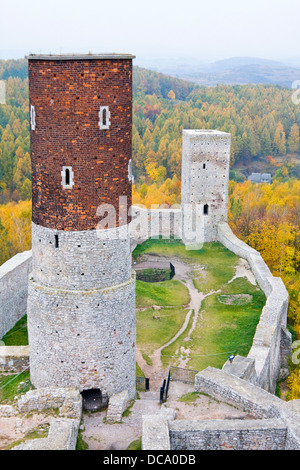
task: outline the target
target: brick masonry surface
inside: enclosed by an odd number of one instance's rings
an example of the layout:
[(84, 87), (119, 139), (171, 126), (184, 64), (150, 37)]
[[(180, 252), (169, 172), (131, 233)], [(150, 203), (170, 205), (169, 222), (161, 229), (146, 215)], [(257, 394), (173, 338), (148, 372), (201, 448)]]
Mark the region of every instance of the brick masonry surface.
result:
[[(33, 223), (60, 230), (85, 230), (95, 228), (100, 219), (96, 214), (97, 208), (100, 204), (112, 204), (119, 215), (119, 196), (127, 197), (128, 208), (131, 206), (131, 183), (128, 178), (128, 163), (131, 158), (132, 88), (132, 59), (83, 60), (36, 60), (32, 57), (29, 61), (29, 104), (35, 108), (35, 129), (30, 130), (33, 188)], [(99, 129), (99, 112), (101, 106), (109, 106), (111, 124), (108, 129)], [(74, 185), (69, 189), (62, 188), (62, 166), (71, 167), (74, 174)], [(128, 217), (120, 225), (130, 222)]]

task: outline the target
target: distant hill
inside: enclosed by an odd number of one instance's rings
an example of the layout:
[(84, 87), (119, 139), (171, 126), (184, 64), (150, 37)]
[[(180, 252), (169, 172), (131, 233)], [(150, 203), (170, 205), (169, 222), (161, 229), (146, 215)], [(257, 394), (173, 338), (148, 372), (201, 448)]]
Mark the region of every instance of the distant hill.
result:
[(200, 85), (209, 86), (214, 86), (220, 84), (232, 85), (237, 84), (241, 85), (246, 84), (263, 84), (278, 85), (290, 88), (295, 80), (299, 80), (300, 74), (300, 70), (292, 67), (285, 66), (258, 64), (248, 64), (229, 68), (224, 70), (207, 72), (205, 73), (193, 73), (189, 75), (184, 75), (179, 78), (193, 81)]
[(260, 65), (273, 67), (274, 66), (280, 66), (284, 65), (280, 62), (261, 58), (253, 57), (232, 57), (214, 62), (206, 65), (208, 71), (222, 71), (234, 69), (237, 67), (240, 67), (252, 65)]
[(161, 73), (165, 73), (175, 77), (194, 82), (200, 85), (209, 86), (215, 86), (219, 84), (233, 85), (234, 84), (267, 84), (278, 85), (290, 88), (294, 80), (300, 80), (300, 59), (297, 58), (284, 61), (277, 61), (253, 57), (234, 57), (210, 63), (202, 63), (195, 59), (172, 59), (163, 61), (161, 60), (144, 61), (144, 66)]

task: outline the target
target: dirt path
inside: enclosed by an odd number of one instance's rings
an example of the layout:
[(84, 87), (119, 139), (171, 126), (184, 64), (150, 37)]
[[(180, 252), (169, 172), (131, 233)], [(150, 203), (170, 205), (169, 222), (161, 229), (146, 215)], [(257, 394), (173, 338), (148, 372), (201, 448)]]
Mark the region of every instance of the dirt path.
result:
[(246, 277), (251, 284), (253, 285), (257, 285), (255, 277), (251, 270), (248, 262), (244, 259), (240, 258), (238, 265), (236, 266), (236, 270), (235, 274), (232, 279), (227, 283), (229, 283), (233, 282), (233, 280), (239, 277)]
[[(186, 329), (192, 314), (193, 314), (193, 320), (192, 325), (184, 341), (188, 341), (197, 324), (201, 319), (200, 313), (203, 300), (207, 297), (216, 293), (220, 292), (220, 290), (213, 291), (206, 294), (198, 291), (195, 287), (191, 277), (191, 273), (196, 267), (185, 263), (181, 260), (176, 258), (172, 258), (149, 255), (143, 255), (142, 262), (143, 267), (161, 262), (166, 263), (172, 262), (175, 269), (175, 275), (173, 279), (177, 279), (185, 285), (189, 291), (190, 301), (188, 305), (189, 310), (182, 326), (173, 338), (156, 350), (149, 356), (152, 362), (151, 366), (147, 364), (139, 350), (137, 350), (137, 362), (147, 377), (150, 378), (151, 389), (158, 390), (167, 374), (167, 369), (162, 368), (161, 357), (161, 353), (163, 349), (173, 343)], [(236, 271), (234, 276), (228, 283), (239, 277), (245, 277), (254, 285), (256, 285), (256, 281), (247, 261), (241, 258), (236, 267)], [(180, 358), (179, 367), (185, 367), (189, 359), (189, 349), (181, 346), (180, 350), (181, 354), (186, 359)]]
[(182, 326), (173, 338), (156, 350), (149, 356), (152, 362), (150, 367), (143, 358), (139, 350), (137, 350), (137, 362), (147, 377), (150, 377), (151, 390), (159, 390), (163, 380), (166, 376), (167, 372), (162, 366), (161, 359), (161, 353), (163, 349), (173, 343), (186, 329), (190, 320), (191, 315), (193, 314), (193, 321), (192, 326), (187, 335), (188, 340), (197, 323), (202, 301), (207, 295), (211, 295), (211, 293), (205, 295), (197, 290), (194, 285), (190, 275), (194, 268), (193, 266), (189, 265), (178, 259), (170, 259), (166, 257), (160, 257), (149, 255), (144, 255), (143, 258), (142, 265), (145, 266), (149, 265), (160, 260), (164, 263), (171, 261), (175, 269), (175, 275), (173, 279), (177, 279), (185, 285), (189, 291), (190, 301), (188, 305), (188, 312)]

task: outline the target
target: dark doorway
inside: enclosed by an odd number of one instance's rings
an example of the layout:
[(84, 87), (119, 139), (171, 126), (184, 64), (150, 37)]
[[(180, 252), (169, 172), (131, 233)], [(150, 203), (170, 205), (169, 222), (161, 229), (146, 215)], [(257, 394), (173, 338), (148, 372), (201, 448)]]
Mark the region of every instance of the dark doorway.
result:
[(82, 397), (83, 401), (83, 410), (88, 411), (98, 411), (108, 406), (108, 398), (105, 394), (104, 397), (99, 389), (89, 389), (81, 392)]

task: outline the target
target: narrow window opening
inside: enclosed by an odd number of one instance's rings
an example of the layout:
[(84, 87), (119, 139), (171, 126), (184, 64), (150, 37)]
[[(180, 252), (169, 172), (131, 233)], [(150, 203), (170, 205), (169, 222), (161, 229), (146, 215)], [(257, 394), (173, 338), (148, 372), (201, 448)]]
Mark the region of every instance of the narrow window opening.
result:
[(104, 126), (108, 125), (106, 124), (107, 120), (107, 112), (105, 108), (104, 107), (102, 114), (102, 125)]
[(59, 241), (58, 236), (59, 235), (55, 234), (55, 248), (58, 248), (59, 246)]
[(62, 178), (62, 182), (61, 183), (64, 189), (70, 189), (73, 187), (74, 183), (74, 175), (72, 169), (72, 167), (63, 167), (61, 173)]
[(203, 210), (204, 215), (208, 215), (208, 206), (209, 205), (205, 204)]
[(70, 172), (69, 168), (66, 168), (65, 171), (65, 183), (68, 187), (70, 184)]
[(203, 163), (203, 169), (206, 169), (206, 165), (207, 164)]
[(31, 105), (30, 110), (30, 115), (31, 129), (34, 130), (35, 130), (36, 124), (36, 120), (35, 122), (36, 117), (35, 112), (35, 107)]
[(111, 125), (110, 118), (111, 116), (110, 111), (108, 106), (100, 106), (99, 115), (99, 126), (101, 130), (104, 129), (109, 129), (110, 125)]

